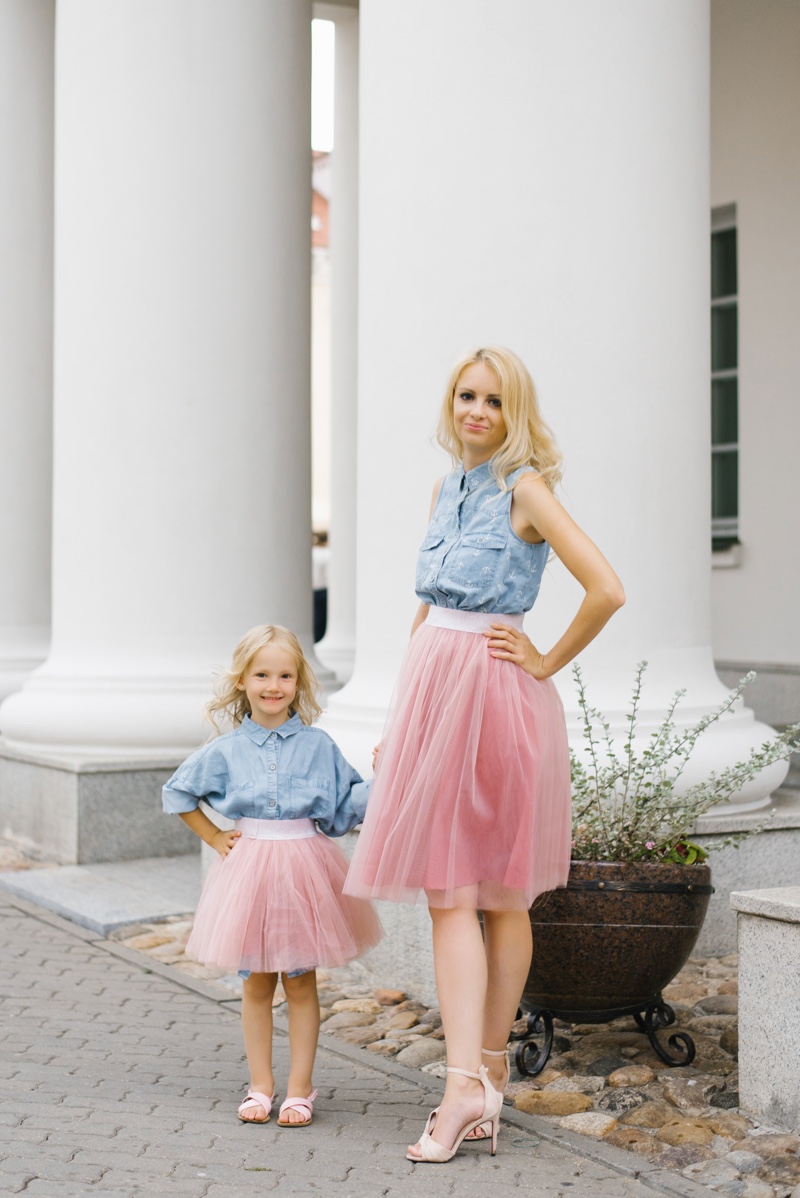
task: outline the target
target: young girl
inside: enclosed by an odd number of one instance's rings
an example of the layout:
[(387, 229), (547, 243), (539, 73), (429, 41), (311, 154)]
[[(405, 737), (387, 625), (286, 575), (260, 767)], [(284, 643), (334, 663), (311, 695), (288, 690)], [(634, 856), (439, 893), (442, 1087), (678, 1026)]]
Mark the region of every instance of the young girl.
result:
[[(244, 1122), (267, 1123), (275, 1093), (272, 1065), (272, 1000), (280, 972), (288, 1002), (291, 1065), (286, 1099), (279, 1109), (279, 1126), (302, 1127), (311, 1124), (316, 1091), (311, 1085), (320, 1020), (315, 967), (340, 965), (377, 943), (382, 933), (371, 903), (342, 894), (348, 860), (327, 836), (341, 836), (363, 820), (369, 788), (325, 732), (310, 725), (321, 713), (315, 697), (318, 684), (296, 637), (284, 627), (263, 624), (247, 633), (234, 649), (233, 662), (206, 711), (219, 734), (215, 716), (222, 712), (234, 727), (190, 756), (163, 789), (163, 803), (220, 854), (207, 875), (186, 952), (199, 961), (244, 974), (242, 1022), (251, 1086), (237, 1113)], [(234, 822), (234, 829), (223, 832), (197, 807), (200, 798)]]
[[(480, 349), (457, 364), (445, 390), (437, 439), (451, 455), (456, 468), (434, 487), (430, 524), (419, 554), (416, 587), (420, 605), (399, 681), (395, 711), (381, 747), (370, 808), (347, 881), (348, 894), (412, 902), (424, 890), (432, 916), (435, 971), (449, 1063), (444, 1098), (407, 1156), (418, 1163), (451, 1160), (464, 1138), (490, 1138), (494, 1153), (502, 1095), (509, 1076), (506, 1046), (532, 957), (528, 908), (538, 894), (567, 883), (570, 852), (570, 770), (564, 713), (552, 678), (590, 642), (625, 599), (620, 582), (598, 549), (567, 515), (552, 493), (560, 475), (560, 453), (540, 415), (532, 379), (519, 357), (502, 347)], [(544, 654), (522, 632), (522, 615), (533, 606), (551, 547), (586, 592), (578, 610), (558, 641)], [(476, 910), (483, 910), (483, 938)]]

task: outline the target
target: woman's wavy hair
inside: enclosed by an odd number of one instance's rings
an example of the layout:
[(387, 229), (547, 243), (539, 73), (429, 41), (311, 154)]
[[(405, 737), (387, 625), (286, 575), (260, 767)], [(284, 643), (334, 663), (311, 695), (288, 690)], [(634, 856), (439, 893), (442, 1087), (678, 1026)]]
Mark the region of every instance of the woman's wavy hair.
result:
[(205, 713), (218, 736), (223, 730), (215, 717), (222, 713), (224, 721), (236, 729), (252, 710), (246, 694), (239, 686), (257, 654), (267, 645), (274, 644), (290, 653), (294, 659), (297, 672), (297, 692), (290, 709), (290, 714), (297, 714), (305, 725), (311, 725), (320, 715), (322, 710), (316, 699), (319, 684), (296, 635), (283, 626), (266, 624), (255, 627), (245, 634), (235, 647), (230, 668), (219, 675), (214, 684), (215, 697), (206, 705)]
[(504, 347), (490, 346), (478, 349), (459, 362), (450, 374), (442, 405), (436, 436), (436, 440), (451, 456), (456, 464), (462, 461), (463, 447), (457, 434), (454, 419), (454, 398), (459, 378), (465, 369), (474, 364), (483, 363), (494, 371), (500, 383), (500, 397), (507, 433), (505, 441), (492, 459), (492, 474), (502, 490), (507, 490), (506, 477), (524, 464), (533, 466), (552, 491), (560, 480), (562, 472), (562, 457), (551, 430), (541, 417), (535, 386), (528, 370), (516, 354)]

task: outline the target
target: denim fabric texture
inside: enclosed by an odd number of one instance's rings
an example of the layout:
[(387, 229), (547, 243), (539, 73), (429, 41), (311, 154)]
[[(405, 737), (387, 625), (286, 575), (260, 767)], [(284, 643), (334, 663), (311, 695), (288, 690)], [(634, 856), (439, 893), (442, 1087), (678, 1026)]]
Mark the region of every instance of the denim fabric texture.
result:
[(471, 611), (513, 614), (529, 610), (535, 602), (550, 550), (547, 543), (530, 544), (518, 537), (511, 526), (510, 513), (513, 486), (531, 467), (523, 467), (507, 476), (508, 491), (501, 491), (492, 475), (490, 460), (469, 471), (460, 466), (444, 478), (426, 535), (419, 552), (415, 589), (420, 600), (425, 604)]
[(210, 742), (190, 756), (162, 789), (163, 807), (169, 814), (193, 811), (201, 798), (228, 819), (250, 818), (283, 820), (307, 817), (316, 821), (320, 831), (330, 836), (341, 836), (363, 821), (370, 786), (345, 759), (335, 742), (321, 729), (303, 724), (297, 714), (273, 731), (261, 726), (247, 716), (237, 729)]

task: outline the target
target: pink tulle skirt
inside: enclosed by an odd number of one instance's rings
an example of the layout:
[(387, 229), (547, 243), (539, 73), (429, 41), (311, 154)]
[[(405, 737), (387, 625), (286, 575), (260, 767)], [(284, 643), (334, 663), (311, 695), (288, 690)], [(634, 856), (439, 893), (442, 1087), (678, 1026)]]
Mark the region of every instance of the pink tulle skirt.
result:
[[(371, 903), (342, 893), (349, 862), (340, 848), (323, 834), (318, 834), (311, 820), (240, 820), (236, 825), (243, 834), (227, 857), (214, 860), (206, 878), (186, 951), (188, 957), (232, 971), (273, 972), (294, 972), (322, 966), (338, 966), (354, 958), (378, 942), (383, 932)], [(272, 838), (283, 833), (291, 838)], [(257, 838), (268, 832), (271, 838)]]
[(462, 612), (433, 607), (412, 638), (401, 669), (394, 706), (381, 747), (366, 816), (344, 890), (352, 896), (414, 902), (424, 894), (431, 906), (504, 910), (528, 908), (540, 893), (567, 884), (571, 839), (571, 795), (568, 744), (562, 703), (552, 680), (537, 681), (512, 662), (491, 657), (482, 629), (497, 621), (521, 625), (521, 617)]

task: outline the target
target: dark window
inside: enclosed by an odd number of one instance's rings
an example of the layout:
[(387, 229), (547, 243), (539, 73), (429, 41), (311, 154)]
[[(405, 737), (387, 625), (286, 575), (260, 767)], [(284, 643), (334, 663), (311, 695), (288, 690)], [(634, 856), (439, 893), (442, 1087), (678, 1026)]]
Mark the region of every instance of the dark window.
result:
[(711, 390), (712, 492), (712, 545), (714, 549), (725, 549), (738, 542), (738, 308), (737, 232), (735, 225), (735, 208), (729, 207), (712, 212), (711, 265)]

